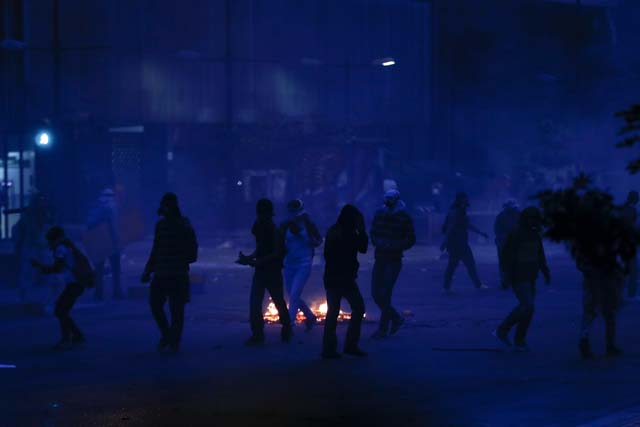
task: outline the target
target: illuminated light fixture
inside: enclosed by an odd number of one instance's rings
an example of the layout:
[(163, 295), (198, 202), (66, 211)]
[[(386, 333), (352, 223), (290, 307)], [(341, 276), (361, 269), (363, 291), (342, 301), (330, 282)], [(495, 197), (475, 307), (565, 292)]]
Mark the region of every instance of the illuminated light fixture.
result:
[(373, 61), (373, 65), (387, 67), (392, 66), (396, 64), (395, 59), (391, 57), (382, 57), (384, 58), (379, 58)]
[(0, 369), (15, 369), (16, 367), (16, 365), (8, 364), (0, 364)]
[(242, 180), (238, 180), (236, 184), (237, 184), (238, 188), (239, 187), (243, 185), (243, 181)]
[(36, 144), (40, 147), (46, 147), (50, 145), (52, 140), (51, 136), (50, 136), (49, 132), (45, 131), (42, 131), (37, 133), (35, 140)]

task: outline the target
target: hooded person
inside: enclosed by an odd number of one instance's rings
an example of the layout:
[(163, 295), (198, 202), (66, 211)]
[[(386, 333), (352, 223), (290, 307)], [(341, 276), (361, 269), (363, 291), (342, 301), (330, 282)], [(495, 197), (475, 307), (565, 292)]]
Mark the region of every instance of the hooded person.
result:
[(367, 355), (359, 346), (362, 322), (365, 312), (364, 301), (356, 282), (359, 268), (358, 253), (366, 254), (369, 240), (365, 227), (363, 214), (354, 206), (347, 203), (342, 209), (336, 223), (328, 230), (325, 241), (324, 254), (325, 261), (324, 282), (327, 298), (328, 309), (324, 328), (322, 358), (327, 359), (333, 359), (340, 358), (337, 348), (337, 337), (336, 332), (341, 300), (346, 299), (351, 307), (352, 312), (347, 332), (343, 353), (361, 358)]
[(441, 247), (442, 251), (447, 250), (449, 254), (449, 258), (444, 277), (444, 288), (445, 292), (450, 292), (453, 276), (458, 265), (461, 261), (465, 266), (471, 279), (477, 289), (487, 289), (488, 287), (482, 283), (478, 275), (474, 257), (468, 241), (468, 232), (472, 231), (488, 239), (488, 234), (482, 232), (469, 222), (467, 211), (470, 206), (468, 196), (464, 193), (460, 192), (456, 196), (455, 200), (450, 209), (443, 225), (443, 231), (445, 235), (445, 239)]
[(290, 342), (292, 335), (292, 329), (291, 320), (284, 296), (282, 271), (283, 263), (283, 239), (280, 231), (273, 221), (274, 213), (273, 203), (268, 199), (260, 199), (256, 206), (256, 220), (253, 225), (252, 230), (256, 244), (256, 248), (252, 254), (246, 255), (241, 252), (236, 263), (250, 266), (254, 268), (250, 299), (250, 323), (252, 335), (245, 343), (251, 346), (264, 344), (264, 334), (263, 303), (265, 294), (267, 290), (278, 311), (279, 320), (282, 325), (281, 338), (283, 342)]
[(392, 305), (392, 295), (394, 287), (402, 267), (402, 260), (404, 251), (408, 250), (416, 243), (416, 239), (413, 221), (407, 211), (405, 203), (401, 200), (399, 192), (394, 188), (384, 193), (384, 205), (375, 212), (370, 234), (372, 243), (375, 248), (375, 262), (372, 275), (372, 295), (375, 302), (381, 310), (381, 316), (378, 330), (374, 334), (373, 338), (384, 338), (388, 333), (395, 334), (404, 322), (403, 318)]
[(542, 215), (537, 207), (527, 207), (520, 215), (518, 225), (507, 237), (502, 247), (501, 266), (507, 285), (511, 287), (519, 303), (503, 321), (494, 333), (499, 341), (509, 347), (513, 347), (508, 335), (511, 329), (516, 325), (516, 330), (513, 345), (517, 351), (524, 351), (528, 349), (526, 342), (526, 336), (534, 314), (535, 286), (538, 275), (541, 271), (545, 279), (546, 284), (550, 284), (550, 273), (547, 263), (541, 235), (542, 225)]
[[(198, 252), (198, 245), (195, 232), (187, 218), (183, 216), (179, 207), (177, 196), (173, 193), (166, 193), (162, 198), (157, 212), (160, 218), (155, 227), (153, 246), (141, 280), (144, 284), (151, 281), (149, 302), (153, 316), (161, 333), (161, 337), (157, 347), (159, 352), (168, 348), (173, 352), (178, 352), (183, 331), (185, 306), (190, 299), (189, 284), (189, 276), (190, 264), (197, 260)], [(164, 307), (168, 300), (171, 319), (170, 324), (167, 319)]]
[[(499, 265), (502, 265), (501, 256), (502, 258), (502, 253), (501, 249), (508, 235), (517, 227), (520, 215), (520, 213), (516, 200), (510, 199), (504, 203), (502, 211), (497, 215), (494, 224), (495, 243), (498, 255)], [(508, 288), (504, 273), (500, 270), (501, 286), (504, 290)]]
[(289, 315), (293, 325), (298, 310), (301, 310), (305, 317), (306, 330), (310, 330), (316, 323), (316, 317), (302, 297), (302, 293), (311, 273), (315, 249), (321, 245), (323, 240), (316, 226), (304, 209), (304, 203), (298, 199), (290, 201), (287, 205), (288, 217), (281, 225), (280, 232), (284, 239), (284, 267), (285, 283), (289, 297)]

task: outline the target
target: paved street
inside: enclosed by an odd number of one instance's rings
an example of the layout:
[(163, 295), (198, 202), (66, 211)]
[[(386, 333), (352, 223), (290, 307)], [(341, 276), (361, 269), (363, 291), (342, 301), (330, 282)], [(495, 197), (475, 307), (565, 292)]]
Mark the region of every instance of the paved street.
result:
[[(366, 297), (367, 315), (362, 346), (371, 353), (367, 360), (322, 361), (319, 357), (322, 327), (305, 334), (300, 328), (291, 344), (279, 343), (277, 326), (269, 326), (267, 345), (263, 348), (245, 348), (242, 344), (248, 333), (246, 309), (251, 271), (230, 264), (242, 244), (218, 241), (207, 244), (200, 263), (193, 270), (203, 277), (204, 293), (196, 294), (188, 307), (183, 349), (177, 356), (154, 352), (158, 335), (144, 299), (95, 304), (87, 294), (74, 314), (89, 340), (82, 348), (60, 354), (48, 350), (57, 338), (57, 324), (51, 315), (3, 317), (0, 327), (0, 364), (17, 366), (0, 370), (0, 426), (355, 426), (609, 426), (636, 425), (640, 412), (640, 343), (636, 335), (640, 325), (640, 304), (626, 306), (620, 314), (619, 341), (626, 354), (617, 360), (600, 357), (590, 362), (580, 361), (576, 347), (580, 305), (579, 277), (561, 248), (548, 248), (553, 277), (553, 287), (539, 286), (536, 315), (529, 338), (531, 353), (500, 352), (490, 332), (515, 303), (511, 293), (499, 290), (493, 247), (476, 248), (482, 278), (492, 289), (476, 292), (462, 269), (454, 279), (454, 295), (442, 295), (441, 286), (444, 261), (438, 261), (436, 248), (419, 247), (409, 253), (397, 287), (395, 305), (409, 317), (405, 328), (393, 337), (381, 342), (369, 340), (379, 314), (369, 295), (371, 258), (364, 258), (360, 284)], [(125, 278), (132, 285), (144, 261), (146, 243), (128, 250), (125, 260)], [(317, 266), (305, 296), (314, 305), (322, 301), (321, 266)], [(593, 348), (601, 355), (604, 349), (602, 324), (597, 326)], [(338, 328), (342, 339), (345, 328)]]

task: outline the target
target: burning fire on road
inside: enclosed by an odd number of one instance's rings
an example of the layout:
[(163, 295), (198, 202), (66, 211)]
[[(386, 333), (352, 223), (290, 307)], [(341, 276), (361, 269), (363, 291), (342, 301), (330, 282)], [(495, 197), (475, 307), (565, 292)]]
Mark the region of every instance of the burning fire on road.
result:
[[(277, 323), (279, 319), (278, 311), (271, 299), (264, 314), (264, 320), (268, 323)], [(323, 302), (311, 308), (316, 317), (316, 322), (321, 323), (325, 321), (328, 308), (326, 302)], [(349, 321), (351, 318), (351, 313), (340, 310), (338, 318), (338, 322)], [(296, 316), (296, 323), (302, 323), (307, 319), (299, 309)]]

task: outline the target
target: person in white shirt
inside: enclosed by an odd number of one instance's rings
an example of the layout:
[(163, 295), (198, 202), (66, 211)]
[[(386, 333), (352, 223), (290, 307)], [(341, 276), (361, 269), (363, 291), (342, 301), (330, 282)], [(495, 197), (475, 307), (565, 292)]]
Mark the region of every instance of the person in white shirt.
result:
[(70, 349), (73, 345), (82, 344), (85, 340), (84, 335), (70, 315), (70, 312), (78, 298), (84, 293), (84, 287), (75, 276), (74, 271), (75, 259), (74, 252), (75, 248), (72, 242), (66, 238), (63, 228), (57, 227), (53, 227), (47, 232), (46, 237), (49, 247), (54, 257), (54, 263), (51, 265), (46, 265), (36, 260), (32, 260), (32, 265), (43, 274), (59, 274), (65, 283), (65, 288), (59, 296), (55, 305), (55, 314), (60, 323), (61, 337), (60, 341), (55, 345), (54, 349), (59, 350), (65, 350)]

